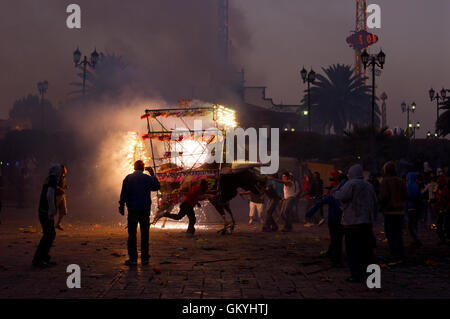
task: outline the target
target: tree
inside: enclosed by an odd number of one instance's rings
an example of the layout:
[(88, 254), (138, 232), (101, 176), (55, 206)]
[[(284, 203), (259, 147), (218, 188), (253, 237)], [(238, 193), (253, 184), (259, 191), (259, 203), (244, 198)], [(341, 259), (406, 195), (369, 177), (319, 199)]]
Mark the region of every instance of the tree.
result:
[[(364, 84), (363, 79), (355, 74), (353, 69), (349, 65), (335, 64), (325, 69), (321, 68), (326, 75), (317, 74), (317, 78), (311, 87), (311, 107), (312, 125), (315, 129), (324, 133), (331, 130), (332, 127), (337, 135), (341, 135), (345, 129), (352, 125), (361, 125), (370, 123), (371, 119), (371, 87)], [(375, 123), (378, 125), (380, 112), (376, 104), (375, 115), (376, 113)], [(308, 95), (307, 89), (306, 93), (302, 101), (302, 105), (307, 107)]]
[[(405, 155), (408, 151), (409, 139), (403, 136), (395, 136), (386, 128), (374, 128), (370, 125), (366, 126), (361, 126), (355, 125), (352, 131), (344, 131), (345, 139), (345, 151), (362, 161), (364, 167), (368, 167), (377, 168), (382, 166), (386, 161), (391, 160), (398, 159)], [(373, 151), (371, 148), (373, 144)]]
[(50, 101), (45, 99), (41, 101), (38, 95), (34, 95), (30, 93), (23, 98), (15, 101), (12, 108), (9, 113), (9, 118), (21, 123), (29, 122), (34, 130), (47, 130), (50, 128), (55, 128), (58, 124), (59, 115), (56, 109), (54, 109)]

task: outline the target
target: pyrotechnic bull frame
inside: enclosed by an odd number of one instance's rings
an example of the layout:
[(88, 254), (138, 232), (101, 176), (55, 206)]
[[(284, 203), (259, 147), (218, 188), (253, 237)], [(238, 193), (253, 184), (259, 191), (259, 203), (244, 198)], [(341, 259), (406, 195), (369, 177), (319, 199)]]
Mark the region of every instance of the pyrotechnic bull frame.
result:
[[(141, 136), (144, 140), (149, 139), (150, 149), (150, 155), (146, 164), (152, 165), (156, 175), (161, 184), (161, 189), (157, 196), (158, 215), (172, 210), (182, 199), (185, 193), (189, 191), (190, 187), (203, 179), (207, 179), (209, 189), (213, 191), (218, 189), (218, 180), (222, 170), (227, 168), (223, 162), (223, 153), (219, 163), (210, 164), (204, 163), (199, 163), (200, 156), (208, 156), (207, 145), (213, 142), (225, 144), (226, 129), (236, 127), (235, 111), (220, 105), (216, 105), (197, 107), (191, 107), (189, 101), (183, 101), (178, 108), (169, 108), (147, 109), (140, 119), (146, 119), (148, 133)], [(190, 156), (182, 151), (177, 151), (177, 145), (181, 145), (186, 140), (186, 136), (197, 142), (201, 140), (198, 144), (202, 148), (195, 161), (189, 163), (184, 160)], [(191, 129), (184, 119), (186, 117), (206, 117), (211, 115), (215, 127), (206, 130), (197, 128)], [(175, 118), (180, 120), (187, 129), (181, 130), (168, 129), (164, 122), (164, 118)], [(210, 201), (223, 217), (228, 207), (217, 207), (217, 203)], [(155, 142), (162, 142), (163, 147), (159, 147)], [(232, 218), (232, 224), (234, 228), (234, 220), (230, 210), (229, 212)], [(154, 218), (153, 225), (157, 222), (159, 218)], [(156, 125), (160, 126), (159, 130), (154, 129)], [(229, 225), (224, 218), (224, 223)], [(218, 141), (220, 136), (222, 140)]]

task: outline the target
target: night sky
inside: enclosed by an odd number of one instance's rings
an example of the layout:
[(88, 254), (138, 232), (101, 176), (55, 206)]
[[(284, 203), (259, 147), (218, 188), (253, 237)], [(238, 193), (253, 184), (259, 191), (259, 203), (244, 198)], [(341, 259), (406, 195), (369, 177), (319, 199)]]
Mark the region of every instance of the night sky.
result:
[[(89, 54), (96, 47), (98, 51), (115, 52), (134, 65), (148, 67), (169, 51), (173, 53), (175, 72), (191, 74), (181, 66), (187, 64), (206, 73), (211, 63), (207, 53), (211, 46), (205, 39), (211, 39), (215, 30), (206, 26), (213, 19), (201, 0), (182, 1), (178, 0), (135, 0), (127, 2), (115, 0), (77, 1), (69, 2), (54, 0), (2, 0), (0, 37), (2, 41), (0, 53), (2, 68), (0, 75), (0, 118), (5, 118), (14, 101), (30, 92), (37, 93), (36, 82), (47, 79), (50, 84), (47, 96), (55, 105), (64, 100), (71, 89), (68, 83), (76, 79), (71, 55), (78, 44), (83, 54)], [(355, 56), (344, 40), (354, 28), (355, 0), (230, 0), (230, 30), (233, 43), (234, 63), (246, 69), (247, 86), (259, 85), (268, 87), (267, 93), (277, 103), (295, 104), (299, 102), (304, 86), (300, 81), (298, 71), (303, 66), (319, 71), (330, 64), (339, 63), (352, 64)], [(380, 41), (370, 49), (375, 54), (381, 47), (386, 54), (386, 64), (381, 77), (377, 77), (379, 94), (384, 90), (388, 96), (388, 125), (404, 127), (407, 116), (401, 113), (400, 103), (404, 100), (408, 103), (415, 101), (418, 108), (411, 120), (423, 123), (418, 136), (424, 136), (427, 130), (433, 130), (436, 113), (435, 102), (429, 102), (428, 91), (431, 86), (437, 90), (450, 85), (446, 76), (450, 70), (450, 32), (450, 2), (446, 0), (376, 0), (367, 2), (381, 5), (382, 29), (368, 30), (380, 36)], [(70, 2), (80, 4), (82, 11), (82, 30), (68, 30), (65, 25), (66, 16), (65, 9)], [(194, 37), (179, 34), (180, 25), (198, 35)]]

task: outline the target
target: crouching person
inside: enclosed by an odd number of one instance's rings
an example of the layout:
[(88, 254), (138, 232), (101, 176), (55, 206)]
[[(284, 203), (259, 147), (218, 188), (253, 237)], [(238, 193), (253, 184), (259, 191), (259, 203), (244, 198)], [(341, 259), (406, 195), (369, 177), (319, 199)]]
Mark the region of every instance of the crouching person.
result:
[(127, 206), (128, 214), (128, 243), (127, 241), (129, 259), (124, 263), (129, 266), (137, 265), (138, 254), (137, 249), (137, 241), (136, 234), (138, 223), (140, 227), (141, 239), (141, 263), (146, 266), (149, 262), (149, 234), (150, 220), (151, 198), (151, 191), (156, 191), (160, 189), (160, 184), (151, 168), (148, 169), (150, 176), (143, 173), (145, 168), (143, 161), (139, 160), (134, 163), (134, 173), (127, 175), (123, 182), (119, 204), (119, 213), (124, 216), (124, 207)]
[(63, 170), (61, 165), (57, 164), (50, 168), (48, 177), (44, 181), (41, 192), (38, 213), (39, 211), (39, 220), (42, 226), (43, 234), (36, 251), (32, 263), (34, 267), (43, 268), (57, 264), (49, 260), (51, 259), (49, 253), (56, 235), (55, 228), (54, 216), (56, 212), (56, 189)]
[(196, 219), (194, 209), (195, 206), (201, 207), (199, 202), (208, 198), (209, 198), (208, 191), (208, 182), (204, 179), (200, 181), (200, 185), (193, 185), (189, 191), (184, 198), (183, 202), (180, 204), (180, 208), (178, 214), (166, 213), (163, 214), (163, 217), (172, 218), (170, 219), (179, 220), (186, 216), (187, 216), (189, 221), (188, 227), (186, 233), (187, 236), (193, 236), (195, 232), (195, 227)]

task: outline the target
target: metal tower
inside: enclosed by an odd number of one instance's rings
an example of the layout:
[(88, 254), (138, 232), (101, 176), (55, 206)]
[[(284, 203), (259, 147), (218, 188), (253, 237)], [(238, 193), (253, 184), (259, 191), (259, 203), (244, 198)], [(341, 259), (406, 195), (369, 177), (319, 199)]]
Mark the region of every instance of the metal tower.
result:
[[(367, 31), (367, 26), (366, 22), (367, 22), (366, 4), (366, 0), (356, 0), (356, 13), (355, 32), (363, 31)], [(361, 51), (357, 49), (354, 50), (355, 58), (355, 72), (356, 74), (365, 78), (365, 70), (363, 70), (362, 65), (360, 58)]]
[(219, 54), (221, 54), (224, 62), (228, 65), (229, 59), (229, 0), (216, 0), (219, 2), (218, 7), (218, 23), (219, 25), (218, 36)]

